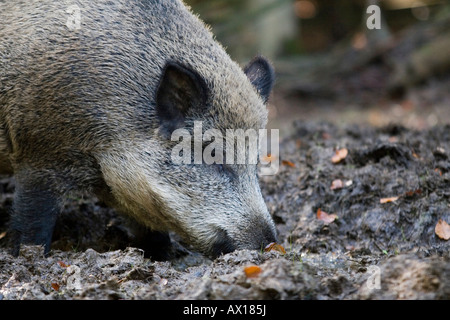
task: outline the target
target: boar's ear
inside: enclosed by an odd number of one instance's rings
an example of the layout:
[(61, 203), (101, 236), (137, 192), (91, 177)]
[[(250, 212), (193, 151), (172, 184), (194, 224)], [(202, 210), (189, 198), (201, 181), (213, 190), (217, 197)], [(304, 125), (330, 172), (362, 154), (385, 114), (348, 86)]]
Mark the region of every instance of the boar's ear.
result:
[(251, 61), (244, 69), (245, 73), (252, 84), (256, 89), (262, 98), (265, 104), (267, 102), (272, 88), (273, 86), (275, 77), (273, 68), (271, 65), (264, 57), (258, 56)]
[(156, 97), (156, 112), (161, 124), (163, 134), (170, 136), (174, 130), (183, 126), (187, 116), (201, 112), (206, 108), (207, 96), (207, 87), (202, 77), (192, 70), (173, 62), (168, 62), (163, 70), (163, 74), (158, 87)]

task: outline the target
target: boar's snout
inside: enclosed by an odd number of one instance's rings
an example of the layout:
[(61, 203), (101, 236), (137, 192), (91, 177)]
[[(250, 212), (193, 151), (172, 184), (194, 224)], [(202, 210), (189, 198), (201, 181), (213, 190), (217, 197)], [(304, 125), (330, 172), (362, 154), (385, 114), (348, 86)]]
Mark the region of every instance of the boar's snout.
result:
[(234, 238), (230, 236), (228, 232), (222, 229), (218, 229), (216, 239), (212, 246), (211, 255), (213, 257), (217, 257), (223, 254), (229, 253), (239, 249), (262, 250), (269, 244), (273, 242), (277, 242), (277, 237), (275, 232), (271, 226), (265, 226), (267, 227), (259, 228), (255, 227), (255, 228), (248, 230), (248, 232), (243, 231), (238, 237)]

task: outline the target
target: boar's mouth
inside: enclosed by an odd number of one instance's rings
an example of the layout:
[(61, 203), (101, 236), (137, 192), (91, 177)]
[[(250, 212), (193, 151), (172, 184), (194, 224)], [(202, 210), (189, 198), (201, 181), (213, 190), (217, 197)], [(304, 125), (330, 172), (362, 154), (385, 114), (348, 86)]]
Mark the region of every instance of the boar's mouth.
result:
[(228, 234), (225, 230), (221, 229), (220, 228), (217, 232), (217, 237), (215, 242), (212, 247), (212, 250), (211, 255), (215, 257), (217, 257), (223, 254), (229, 253), (237, 249), (232, 239), (228, 236)]

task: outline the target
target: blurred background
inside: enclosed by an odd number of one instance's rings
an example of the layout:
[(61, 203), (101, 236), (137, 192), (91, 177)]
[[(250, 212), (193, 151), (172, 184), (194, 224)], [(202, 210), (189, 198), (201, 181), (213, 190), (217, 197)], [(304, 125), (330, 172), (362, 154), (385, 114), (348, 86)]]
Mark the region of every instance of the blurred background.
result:
[[(267, 57), (274, 63), (277, 75), (277, 82), (269, 104), (269, 127), (289, 130), (289, 125), (294, 119), (323, 120), (338, 123), (357, 123), (381, 126), (394, 122), (412, 128), (421, 129), (440, 124), (450, 124), (450, 0), (239, 0), (184, 0), (210, 27), (217, 39), (223, 44), (232, 58), (243, 66), (258, 53)], [(367, 13), (367, 7), (375, 4), (381, 9), (379, 17), (381, 29), (368, 29), (367, 21), (374, 18), (373, 12)]]

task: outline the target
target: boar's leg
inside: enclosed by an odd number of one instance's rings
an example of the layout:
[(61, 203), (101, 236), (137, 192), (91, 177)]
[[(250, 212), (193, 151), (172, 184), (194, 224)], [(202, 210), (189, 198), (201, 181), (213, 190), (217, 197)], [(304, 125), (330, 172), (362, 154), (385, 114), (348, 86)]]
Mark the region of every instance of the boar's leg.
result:
[(188, 253), (187, 250), (176, 242), (172, 242), (168, 233), (149, 229), (146, 227), (131, 219), (128, 219), (127, 223), (133, 234), (134, 238), (131, 245), (144, 250), (144, 256), (153, 260), (162, 261), (178, 258)]
[(53, 183), (49, 183), (50, 179), (47, 179), (40, 174), (34, 175), (31, 171), (16, 173), (16, 188), (14, 198), (13, 209), (10, 228), (13, 245), (12, 254), (18, 256), (21, 244), (30, 244), (43, 245), (45, 254), (49, 253), (53, 231), (58, 214), (60, 211), (60, 195)]
[(140, 233), (136, 234), (135, 230), (133, 230), (135, 234), (135, 240), (132, 244), (144, 250), (144, 256), (148, 258), (152, 258), (153, 260), (160, 261), (167, 260), (171, 258), (172, 249), (172, 245), (170, 237), (167, 233), (163, 233), (161, 232), (148, 230), (144, 233)]

